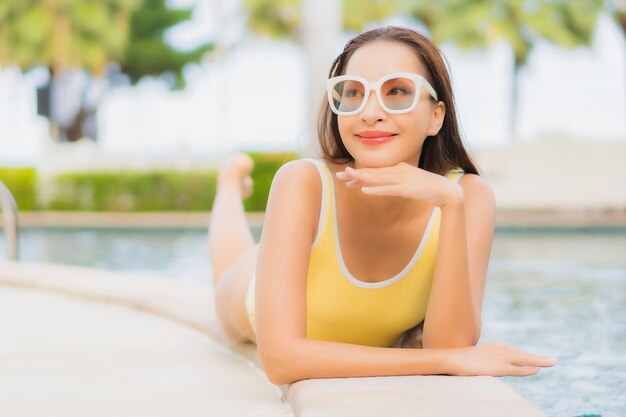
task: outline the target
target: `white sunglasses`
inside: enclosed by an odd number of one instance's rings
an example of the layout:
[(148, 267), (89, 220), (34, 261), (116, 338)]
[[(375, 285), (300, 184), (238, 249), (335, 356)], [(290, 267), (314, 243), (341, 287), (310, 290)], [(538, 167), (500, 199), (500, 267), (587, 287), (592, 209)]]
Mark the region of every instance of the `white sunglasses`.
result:
[(437, 95), (434, 89), (423, 76), (412, 73), (393, 73), (384, 76), (375, 82), (368, 82), (365, 78), (355, 75), (344, 75), (331, 78), (327, 80), (327, 90), (330, 107), (335, 114), (345, 116), (354, 115), (360, 113), (366, 105), (371, 91), (374, 90), (381, 106), (386, 112), (393, 114), (401, 114), (410, 112), (415, 108), (419, 100), (420, 92), (423, 86), (436, 102)]

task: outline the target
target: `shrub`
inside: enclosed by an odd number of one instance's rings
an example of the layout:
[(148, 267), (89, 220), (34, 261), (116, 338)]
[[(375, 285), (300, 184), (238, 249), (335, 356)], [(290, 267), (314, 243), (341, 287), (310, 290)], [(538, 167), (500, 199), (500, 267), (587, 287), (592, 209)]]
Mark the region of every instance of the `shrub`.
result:
[[(83, 172), (62, 174), (53, 179), (53, 191), (49, 209), (60, 210), (129, 211), (210, 211), (214, 198), (217, 172), (199, 171), (181, 172), (177, 171), (147, 172), (128, 172)], [(277, 170), (287, 161), (296, 158), (296, 153), (283, 153), (249, 153), (255, 162), (255, 167), (252, 174), (254, 185), (253, 195), (245, 201), (245, 209), (249, 211), (265, 211), (271, 182)]]
[(215, 195), (216, 172), (193, 172), (86, 172), (62, 174), (53, 179), (54, 191), (49, 208), (57, 210), (132, 211), (196, 211), (209, 210)]
[(289, 161), (297, 158), (297, 154), (292, 152), (270, 153), (260, 153), (248, 152), (254, 161), (255, 166), (251, 175), (254, 183), (252, 196), (244, 201), (244, 206), (247, 211), (265, 211), (272, 181), (275, 174), (282, 165)]
[(0, 168), (0, 179), (11, 192), (16, 200), (19, 210), (33, 210), (37, 208), (37, 179), (36, 170), (33, 168)]

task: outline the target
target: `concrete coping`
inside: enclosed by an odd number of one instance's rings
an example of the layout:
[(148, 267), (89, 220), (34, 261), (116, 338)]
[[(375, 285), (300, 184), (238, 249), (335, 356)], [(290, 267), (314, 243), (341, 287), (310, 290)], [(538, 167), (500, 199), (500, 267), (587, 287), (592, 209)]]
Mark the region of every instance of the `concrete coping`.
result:
[[(230, 341), (223, 332), (214, 312), (212, 288), (207, 285), (171, 280), (145, 275), (113, 272), (81, 267), (3, 261), (0, 265), (0, 285), (62, 294), (91, 302), (112, 304), (156, 316), (178, 325), (199, 331), (237, 356), (238, 360), (249, 364), (249, 371), (262, 377), (241, 381), (241, 398), (249, 397), (250, 392), (266, 393), (269, 387), (276, 395), (262, 394), (263, 404), (258, 404), (257, 410), (266, 410), (265, 414), (258, 412), (254, 415), (291, 415), (299, 417), (330, 416), (411, 416), (422, 415), (436, 417), (478, 416), (483, 417), (545, 417), (545, 413), (495, 377), (420, 376), (318, 379), (306, 380), (276, 388), (264, 376), (256, 347), (251, 344), (241, 344)], [(232, 397), (213, 399), (218, 402), (234, 401)], [(285, 411), (285, 401), (291, 409)], [(273, 410), (273, 414), (267, 414), (267, 410)], [(92, 410), (95, 415), (99, 410)]]
[[(206, 228), (209, 224), (210, 212), (94, 212), (30, 211), (18, 213), (20, 227), (101, 228), (174, 228), (189, 229)], [(626, 210), (511, 210), (499, 209), (496, 213), (496, 228), (504, 228), (527, 229), (558, 228), (562, 229), (573, 228), (593, 229), (598, 228), (604, 229), (623, 228), (626, 224)], [(264, 219), (264, 212), (247, 212), (246, 216), (249, 224), (253, 227), (261, 227)], [(0, 226), (4, 223), (0, 218)]]

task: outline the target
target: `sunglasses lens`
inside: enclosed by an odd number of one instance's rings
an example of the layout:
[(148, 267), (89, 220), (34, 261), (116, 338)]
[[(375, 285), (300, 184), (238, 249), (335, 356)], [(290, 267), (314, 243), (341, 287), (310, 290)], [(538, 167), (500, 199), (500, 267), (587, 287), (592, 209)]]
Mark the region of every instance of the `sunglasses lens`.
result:
[[(378, 92), (385, 110), (401, 113), (411, 108), (416, 100), (416, 95), (421, 85), (417, 85), (414, 81), (408, 78), (400, 77), (397, 77), (386, 80), (380, 87), (380, 91)], [(331, 97), (330, 103), (336, 113), (341, 114), (350, 113), (359, 109), (366, 98), (366, 86), (359, 80), (350, 79), (335, 82), (330, 89)]]
[(332, 99), (331, 104), (337, 112), (342, 113), (352, 112), (360, 107), (363, 101), (365, 93), (365, 86), (360, 81), (352, 80), (343, 80), (345, 81), (340, 81), (334, 84), (331, 90)]
[(397, 110), (399, 111), (408, 109), (414, 102), (416, 95), (417, 87), (413, 81), (407, 78), (397, 77), (399, 78), (393, 78), (385, 81), (381, 87), (380, 95), (386, 107), (391, 110)]

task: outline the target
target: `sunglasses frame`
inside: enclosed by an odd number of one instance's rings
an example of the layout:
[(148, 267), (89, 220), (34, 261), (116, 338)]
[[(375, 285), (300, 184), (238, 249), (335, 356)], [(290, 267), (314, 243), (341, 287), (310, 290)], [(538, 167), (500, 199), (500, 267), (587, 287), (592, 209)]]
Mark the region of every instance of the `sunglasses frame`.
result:
[[(437, 95), (435, 91), (428, 81), (421, 75), (413, 73), (400, 73), (393, 73), (385, 75), (375, 82), (370, 82), (358, 75), (343, 75), (330, 78), (326, 82), (328, 101), (331, 109), (336, 115), (346, 116), (355, 115), (361, 112), (365, 107), (369, 99), (370, 91), (374, 91), (378, 100), (379, 104), (384, 111), (391, 114), (402, 114), (410, 112), (414, 109), (419, 101), (420, 94), (418, 93), (423, 86), (434, 100), (438, 101)], [(396, 110), (388, 108), (383, 102), (380, 89), (385, 82), (394, 78), (407, 78), (414, 82), (416, 89), (416, 93), (412, 103), (407, 109)], [(365, 87), (365, 92), (363, 100), (361, 104), (357, 109), (350, 111), (341, 111), (334, 108), (333, 101), (333, 86), (342, 81), (357, 81), (362, 83)]]

